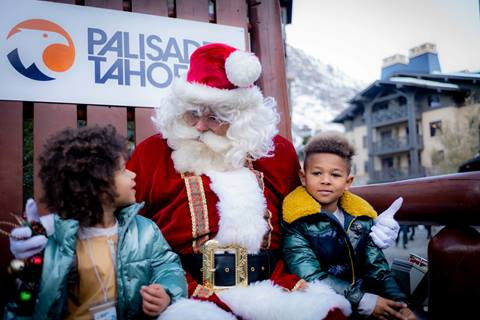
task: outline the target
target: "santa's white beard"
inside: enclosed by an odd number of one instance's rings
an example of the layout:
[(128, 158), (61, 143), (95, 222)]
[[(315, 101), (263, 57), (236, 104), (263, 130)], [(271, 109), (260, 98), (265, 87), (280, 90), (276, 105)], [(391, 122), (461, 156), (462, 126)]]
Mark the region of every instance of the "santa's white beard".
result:
[(231, 140), (224, 136), (217, 135), (210, 131), (203, 132), (199, 132), (194, 128), (180, 123), (173, 125), (171, 131), (166, 135), (164, 134), (168, 144), (173, 149), (172, 158), (175, 168), (179, 172), (192, 172), (196, 174), (203, 174), (211, 170), (220, 171), (226, 171), (238, 168), (226, 156), (228, 152), (233, 150), (234, 146)]

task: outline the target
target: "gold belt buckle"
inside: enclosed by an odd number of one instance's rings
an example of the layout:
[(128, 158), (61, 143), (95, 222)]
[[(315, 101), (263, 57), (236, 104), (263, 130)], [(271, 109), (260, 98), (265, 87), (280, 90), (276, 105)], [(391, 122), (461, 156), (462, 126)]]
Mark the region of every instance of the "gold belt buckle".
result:
[(215, 286), (215, 253), (219, 251), (233, 251), (235, 255), (235, 286), (240, 286), (244, 287), (248, 286), (248, 267), (247, 252), (246, 248), (236, 245), (224, 246), (220, 246), (216, 240), (213, 239), (208, 241), (201, 247), (202, 257), (202, 263), (203, 285), (215, 291), (229, 288), (232, 286)]

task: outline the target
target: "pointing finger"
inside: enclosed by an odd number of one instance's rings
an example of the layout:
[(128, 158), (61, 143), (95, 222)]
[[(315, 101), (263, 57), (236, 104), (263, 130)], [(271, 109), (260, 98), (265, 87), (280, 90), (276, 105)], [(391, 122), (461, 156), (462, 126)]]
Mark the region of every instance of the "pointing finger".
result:
[(403, 199), (402, 197), (398, 197), (390, 206), (390, 207), (383, 212), (382, 215), (385, 215), (389, 217), (393, 217), (398, 210), (399, 210), (403, 203)]

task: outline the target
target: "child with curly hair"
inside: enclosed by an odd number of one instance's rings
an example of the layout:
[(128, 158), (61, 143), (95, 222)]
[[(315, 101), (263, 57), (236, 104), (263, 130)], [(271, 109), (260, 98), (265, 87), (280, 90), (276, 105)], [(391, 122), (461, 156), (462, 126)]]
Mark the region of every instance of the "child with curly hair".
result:
[(47, 143), (40, 157), (40, 177), (44, 192), (43, 201), (48, 209), (54, 212), (54, 233), (49, 238), (44, 254), (44, 262), (37, 302), (33, 313), (34, 319), (136, 319), (145, 316), (158, 316), (173, 302), (186, 295), (186, 281), (178, 256), (172, 251), (154, 222), (136, 214), (144, 205), (135, 203), (135, 174), (124, 167), (127, 156), (127, 141), (116, 133), (113, 126), (97, 127), (66, 129), (53, 136)]
[(330, 285), (337, 293), (342, 294), (351, 302), (355, 317), (361, 316), (366, 317), (372, 316), (377, 319), (415, 319), (415, 314), (406, 306), (406, 296), (400, 291), (382, 251), (369, 236), (377, 214), (366, 201), (348, 191), (354, 179), (350, 174), (352, 157), (355, 149), (345, 138), (337, 134), (325, 133), (312, 138), (305, 148), (304, 168), (299, 173), (302, 185), (287, 195), (283, 203), (284, 234), (283, 251), (290, 272), (295, 273), (307, 281), (321, 281)]

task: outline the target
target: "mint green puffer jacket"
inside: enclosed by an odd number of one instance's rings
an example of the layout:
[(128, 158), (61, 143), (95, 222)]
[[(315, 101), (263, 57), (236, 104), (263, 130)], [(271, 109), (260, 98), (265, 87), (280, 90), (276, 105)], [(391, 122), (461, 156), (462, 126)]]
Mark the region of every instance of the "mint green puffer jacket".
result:
[[(117, 310), (117, 319), (139, 319), (142, 314), (142, 299), (139, 291), (141, 286), (155, 283), (161, 285), (171, 297), (172, 303), (187, 294), (187, 284), (179, 258), (171, 249), (154, 222), (137, 214), (144, 204), (133, 204), (116, 212), (118, 223), (118, 247), (116, 259)], [(78, 221), (61, 219), (55, 215), (55, 233), (49, 238), (44, 255), (44, 264), (38, 297), (33, 316), (34, 319), (62, 319), (67, 305), (67, 279), (75, 264), (77, 233), (79, 229)]]

